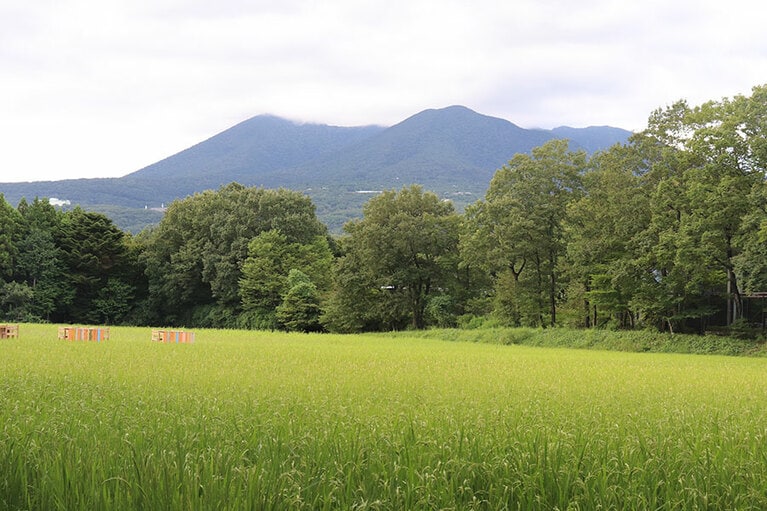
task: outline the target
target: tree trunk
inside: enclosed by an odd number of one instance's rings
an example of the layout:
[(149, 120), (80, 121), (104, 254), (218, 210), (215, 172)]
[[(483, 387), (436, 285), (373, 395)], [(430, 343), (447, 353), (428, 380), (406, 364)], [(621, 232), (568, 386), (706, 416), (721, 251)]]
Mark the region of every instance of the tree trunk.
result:
[(552, 327), (556, 325), (556, 282), (555, 261), (555, 257), (552, 252), (550, 255), (550, 262), (551, 266), (550, 271), (550, 277), (549, 282), (550, 284), (549, 291), (550, 323)]
[(730, 276), (731, 270), (727, 269), (727, 287), (726, 291), (727, 297), (727, 310), (726, 325), (729, 326), (733, 323), (733, 311), (732, 288), (732, 280)]
[(430, 290), (430, 283), (427, 279), (426, 283), (422, 281), (412, 286), (411, 296), (412, 314), (412, 325), (414, 329), (421, 330), (425, 328), (425, 313), (426, 299)]
[(545, 327), (543, 319), (543, 310), (545, 306), (543, 298), (543, 279), (542, 275), (541, 258), (537, 252), (535, 256), (536, 284), (536, 295), (535, 300), (537, 307), (538, 322), (541, 327)]
[[(585, 320), (585, 328), (590, 328), (591, 326), (590, 307), (590, 303), (588, 299), (584, 297)], [(585, 283), (584, 286), (585, 293), (588, 293), (590, 291), (590, 287), (588, 283)]]
[(556, 277), (554, 272), (552, 272), (550, 280), (551, 284), (549, 296), (550, 306), (550, 320), (551, 326), (556, 326)]
[(549, 302), (550, 308), (550, 320), (551, 326), (556, 326), (556, 304), (557, 290), (556, 267), (557, 254), (555, 250), (549, 250), (550, 277)]
[(737, 278), (733, 270), (728, 268), (727, 271), (727, 327), (742, 317), (742, 302), (737, 283)]

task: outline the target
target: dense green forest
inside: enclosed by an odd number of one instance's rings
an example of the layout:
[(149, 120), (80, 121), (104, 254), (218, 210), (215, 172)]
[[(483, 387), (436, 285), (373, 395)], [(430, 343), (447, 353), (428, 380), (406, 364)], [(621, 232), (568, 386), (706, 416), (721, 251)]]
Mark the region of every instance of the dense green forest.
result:
[(567, 326), (701, 332), (717, 327), (742, 330), (761, 324), (767, 273), (767, 86), (758, 86), (750, 96), (737, 96), (690, 107), (684, 100), (651, 113), (646, 130), (631, 137), (629, 142), (592, 155), (570, 149), (566, 140), (551, 140), (527, 154), (518, 154), (496, 172), (484, 197), (457, 214), (453, 204), (416, 185), (375, 195), (364, 204), (363, 217), (346, 223), (343, 236), (333, 237), (318, 219), (311, 199), (299, 192), (248, 187), (235, 183), (173, 202), (158, 225), (135, 236), (119, 230), (107, 216), (77, 208), (63, 213), (41, 199), (23, 200), (15, 207), (0, 199), (0, 316), (1, 320), (272, 329), (347, 332), (478, 325)]

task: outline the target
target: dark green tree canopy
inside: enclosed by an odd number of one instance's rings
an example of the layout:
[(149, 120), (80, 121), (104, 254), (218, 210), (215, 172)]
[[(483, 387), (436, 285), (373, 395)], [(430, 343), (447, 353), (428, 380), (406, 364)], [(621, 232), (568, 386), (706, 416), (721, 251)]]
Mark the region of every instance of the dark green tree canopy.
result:
[(56, 238), (61, 254), (62, 261), (74, 295), (66, 310), (66, 315), (74, 321), (86, 323), (99, 323), (116, 317), (113, 313), (109, 319), (95, 301), (103, 293), (102, 289), (111, 281), (116, 282), (122, 280), (125, 287), (131, 290), (123, 297), (127, 301), (133, 293), (132, 285), (122, 279), (128, 262), (128, 247), (125, 234), (119, 229), (105, 215), (85, 211), (78, 207), (64, 215)]
[(273, 229), (257, 235), (248, 245), (248, 255), (242, 267), (242, 277), (239, 282), (239, 291), (242, 301), (242, 307), (251, 325), (263, 328), (274, 328), (278, 327), (276, 311), (291, 288), (290, 276), (294, 271), (304, 276), (311, 281), (318, 299), (329, 291), (332, 277), (333, 256), (326, 237), (318, 235), (309, 243), (290, 242), (280, 231)]
[[(328, 317), (327, 322), (334, 315), (349, 314), (353, 316), (365, 316), (374, 311), (382, 325), (387, 324), (391, 327), (401, 327), (403, 319), (416, 328), (423, 328), (425, 324), (425, 309), (429, 295), (442, 292), (456, 272), (454, 255), (457, 249), (458, 233), (458, 218), (451, 203), (440, 200), (435, 194), (423, 191), (420, 186), (410, 186), (397, 191), (386, 191), (365, 203), (363, 219), (349, 223), (344, 227), (348, 235), (343, 245), (347, 253), (337, 269), (342, 272), (354, 272), (355, 276), (339, 276), (335, 304), (339, 309)], [(353, 304), (344, 297), (352, 295), (362, 298), (361, 293), (366, 299)], [(398, 318), (387, 315), (396, 310), (403, 315)]]
[(239, 289), (243, 264), (248, 255), (248, 244), (263, 231), (277, 230), (291, 243), (310, 243), (318, 236), (327, 236), (326, 228), (317, 220), (311, 199), (299, 193), (283, 189), (273, 190), (245, 187), (234, 182), (215, 191), (209, 191), (172, 203), (159, 226), (149, 235), (145, 257), (150, 283), (150, 296), (163, 317), (172, 323), (191, 321), (189, 311), (200, 305), (215, 308), (217, 319), (211, 319), (209, 326), (233, 326), (240, 311), (241, 299)]
[[(507, 304), (503, 320), (512, 324), (544, 325), (546, 315), (550, 324), (556, 324), (556, 306), (561, 287), (558, 271), (559, 258), (565, 254), (564, 225), (568, 204), (582, 193), (581, 177), (586, 167), (587, 158), (585, 152), (570, 152), (566, 140), (553, 140), (533, 150), (532, 155), (518, 154), (506, 165), (497, 171), (491, 182), (485, 199), (467, 208), (461, 240), (461, 254), (464, 265), (480, 267), (507, 284), (495, 289), (496, 294)], [(502, 278), (507, 273), (512, 279)]]
[(321, 311), (320, 306), (320, 297), (316, 287), (307, 274), (295, 269), (291, 269), (287, 278), (286, 286), (287, 290), (281, 303), (276, 309), (276, 318), (280, 326), (288, 331), (309, 332), (320, 331), (322, 327), (319, 320)]

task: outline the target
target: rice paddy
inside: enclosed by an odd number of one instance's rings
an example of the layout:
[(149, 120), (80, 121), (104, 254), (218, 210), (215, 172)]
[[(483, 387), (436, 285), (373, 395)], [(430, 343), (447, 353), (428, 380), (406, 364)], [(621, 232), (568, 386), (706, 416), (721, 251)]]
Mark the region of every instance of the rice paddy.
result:
[(415, 509), (561, 510), (572, 509), (767, 509), (767, 359), (607, 352), (463, 343), (408, 337), (308, 335), (236, 331), (197, 331), (194, 345), (151, 343), (149, 329), (113, 327), (108, 342), (57, 341), (55, 325), (21, 325), (19, 338), (0, 340), (0, 510), (53, 510), (144, 509), (148, 510)]

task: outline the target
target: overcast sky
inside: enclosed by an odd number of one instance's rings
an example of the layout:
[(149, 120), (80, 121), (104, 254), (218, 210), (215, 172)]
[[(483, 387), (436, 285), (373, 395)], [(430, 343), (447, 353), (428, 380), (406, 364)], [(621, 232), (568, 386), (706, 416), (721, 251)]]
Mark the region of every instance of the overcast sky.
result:
[(484, 114), (503, 118), (524, 127), (611, 125), (637, 131), (643, 129), (652, 110), (686, 98), (691, 104), (749, 93), (753, 86), (767, 83), (767, 10), (753, 0), (560, 0), (318, 0), (0, 0), (0, 182), (122, 176), (167, 157), (254, 115), (269, 113), (299, 121), (351, 126), (369, 124), (392, 125), (424, 109), (460, 104)]

